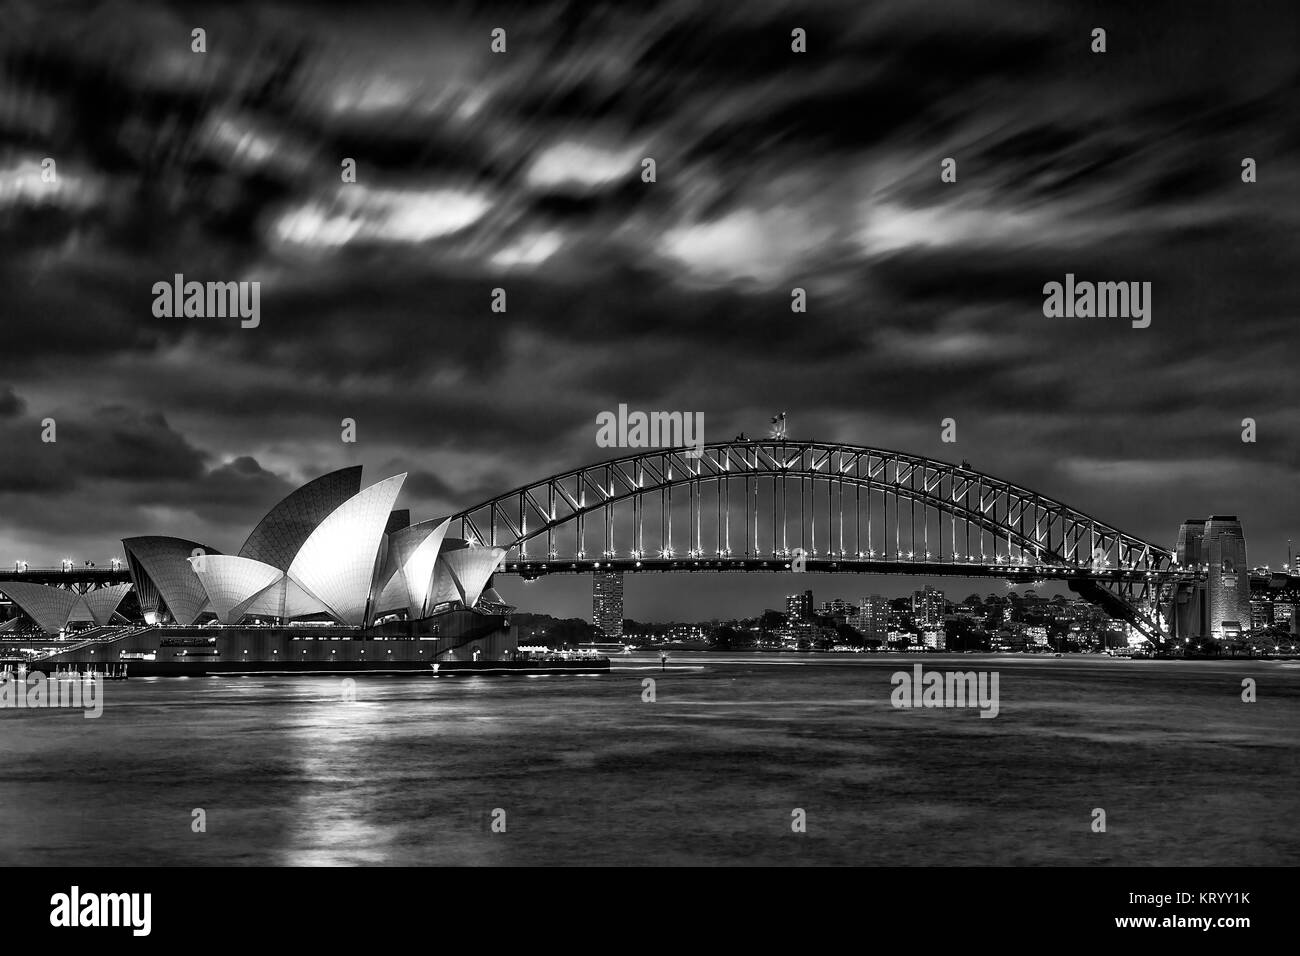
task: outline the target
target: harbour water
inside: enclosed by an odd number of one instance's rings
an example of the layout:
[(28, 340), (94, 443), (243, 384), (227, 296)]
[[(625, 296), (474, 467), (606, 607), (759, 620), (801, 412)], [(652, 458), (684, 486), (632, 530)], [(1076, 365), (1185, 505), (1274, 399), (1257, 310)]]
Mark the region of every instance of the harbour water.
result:
[[(619, 656), (609, 675), (447, 679), (425, 676), (277, 678), (243, 677), (133, 679), (107, 686), (101, 718), (58, 709), (0, 710), (0, 861), (1, 865), (480, 864), (1295, 865), (1300, 862), (1300, 663), (1280, 661), (1129, 661), (1097, 657), (673, 654), (664, 671), (656, 655)], [(919, 663), (929, 670), (998, 671), (1000, 703), (997, 719), (982, 719), (977, 708), (896, 708), (891, 704), (891, 675)], [(1242, 702), (1242, 679), (1256, 680), (1257, 703)], [(1106, 832), (1092, 832), (1097, 808), (1105, 810)], [(806, 833), (793, 832), (796, 810), (805, 811)]]

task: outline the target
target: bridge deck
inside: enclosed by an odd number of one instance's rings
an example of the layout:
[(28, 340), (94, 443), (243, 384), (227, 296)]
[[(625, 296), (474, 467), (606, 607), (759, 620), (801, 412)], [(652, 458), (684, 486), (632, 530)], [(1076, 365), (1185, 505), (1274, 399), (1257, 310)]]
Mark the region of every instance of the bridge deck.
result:
[[(1087, 567), (1051, 565), (1027, 565), (986, 562), (945, 562), (846, 557), (825, 558), (808, 556), (801, 562), (804, 571), (812, 573), (854, 573), (932, 576), (987, 577), (1023, 582), (1039, 580), (1166, 583), (1176, 581), (1194, 581), (1204, 577), (1204, 573), (1186, 569), (1151, 571), (1139, 569), (1110, 569), (1095, 571)], [(630, 558), (508, 560), (501, 563), (500, 572), (530, 578), (551, 574), (588, 573), (593, 571), (630, 572), (792, 572), (792, 557), (730, 557), (656, 557)]]

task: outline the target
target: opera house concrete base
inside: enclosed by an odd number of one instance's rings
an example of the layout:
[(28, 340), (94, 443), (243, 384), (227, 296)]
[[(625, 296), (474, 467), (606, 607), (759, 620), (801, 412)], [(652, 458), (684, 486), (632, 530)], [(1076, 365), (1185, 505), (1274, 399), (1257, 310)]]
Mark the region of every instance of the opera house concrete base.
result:
[(151, 626), (53, 654), (34, 663), (31, 668), (48, 673), (64, 670), (119, 671), (123, 664), (129, 677), (264, 674), (327, 674), (419, 672), (442, 675), (470, 672), (495, 673), (608, 672), (608, 659), (581, 661), (543, 660), (518, 652), (517, 627), (510, 624), (508, 616), (457, 608), (418, 622), (394, 621), (366, 629), (336, 625), (221, 626), (217, 625)]

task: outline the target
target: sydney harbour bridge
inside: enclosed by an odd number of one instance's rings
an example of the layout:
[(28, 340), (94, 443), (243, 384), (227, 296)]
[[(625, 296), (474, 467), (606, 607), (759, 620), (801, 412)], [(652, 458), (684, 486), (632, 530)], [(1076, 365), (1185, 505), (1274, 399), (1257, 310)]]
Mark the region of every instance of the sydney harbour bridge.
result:
[(739, 440), (688, 448), (660, 449), (593, 464), (524, 485), (453, 516), (463, 537), (507, 550), (499, 570), (530, 579), (553, 573), (789, 571), (993, 577), (1019, 583), (1058, 579), (1159, 646), (1169, 639), (1178, 591), (1205, 582), (1204, 567), (1180, 567), (1173, 552), (1033, 490), (960, 465), (884, 449), (815, 441)]
[[(529, 580), (546, 575), (603, 572), (815, 572), (999, 578), (1015, 583), (1056, 580), (1133, 628), (1159, 648), (1178, 635), (1175, 603), (1206, 582), (1207, 565), (1180, 566), (1174, 551), (1148, 541), (1036, 491), (962, 465), (884, 449), (813, 441), (739, 439), (688, 448), (662, 448), (596, 463), (540, 479), (452, 515), (451, 525), (468, 541), (506, 550), (497, 571)], [(124, 568), (70, 567), (0, 571), (0, 590), (6, 580), (51, 584), (83, 592), (130, 579)]]

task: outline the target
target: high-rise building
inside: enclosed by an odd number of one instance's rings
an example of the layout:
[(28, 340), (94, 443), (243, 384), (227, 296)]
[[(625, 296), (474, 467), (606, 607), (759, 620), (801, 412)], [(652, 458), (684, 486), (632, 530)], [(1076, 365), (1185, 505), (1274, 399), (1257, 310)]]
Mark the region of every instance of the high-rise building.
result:
[(834, 600), (823, 602), (819, 610), (819, 614), (823, 616), (830, 617), (847, 618), (855, 613), (857, 609), (853, 605), (841, 598), (836, 598)]
[(1273, 572), (1266, 575), (1257, 572), (1250, 575), (1252, 626), (1256, 629), (1272, 625), (1277, 625), (1293, 634), (1297, 633), (1296, 609), (1300, 604), (1300, 576), (1285, 573)]
[(914, 592), (912, 599), (912, 605), (913, 615), (916, 623), (922, 626), (933, 626), (943, 623), (946, 606), (945, 597), (943, 592), (931, 586), (927, 585), (921, 590)]
[(787, 615), (791, 623), (811, 618), (813, 609), (813, 592), (806, 589), (803, 593), (787, 596)]
[(862, 601), (860, 607), (860, 623), (855, 626), (868, 638), (882, 641), (886, 639), (888, 629), (889, 603), (887, 599), (880, 595), (872, 595)]
[(1257, 629), (1266, 627), (1274, 623), (1274, 606), (1270, 597), (1266, 594), (1253, 594), (1250, 601), (1251, 617), (1251, 629)]
[(593, 624), (609, 639), (621, 639), (623, 632), (624, 609), (623, 602), (623, 576), (621, 572), (611, 571), (593, 572)]

